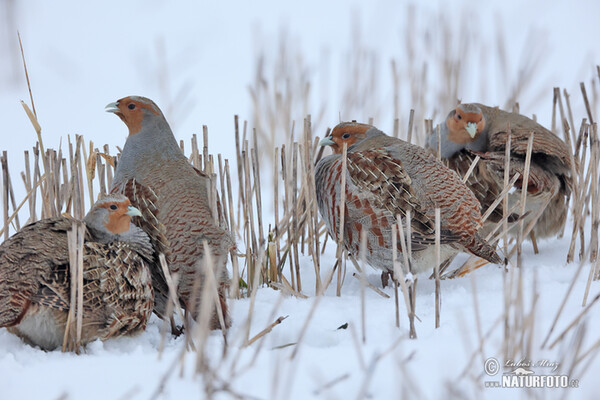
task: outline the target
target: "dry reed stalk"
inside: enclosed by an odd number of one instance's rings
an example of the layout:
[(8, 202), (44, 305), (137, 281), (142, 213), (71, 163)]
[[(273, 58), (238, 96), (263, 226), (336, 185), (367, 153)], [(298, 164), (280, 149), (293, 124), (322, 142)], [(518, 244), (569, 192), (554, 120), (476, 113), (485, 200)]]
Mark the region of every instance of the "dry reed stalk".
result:
[(549, 349), (551, 349), (558, 343), (563, 340), (566, 335), (588, 312), (591, 308), (600, 298), (600, 293), (593, 298), (593, 299), (572, 321), (557, 337), (549, 346)]
[[(555, 328), (559, 318), (563, 311), (568, 299), (569, 298), (580, 274), (583, 269), (584, 264), (582, 259), (579, 264), (579, 265), (571, 281), (559, 308), (554, 318), (549, 330), (542, 343), (541, 348), (545, 348), (548, 341)], [(585, 299), (583, 305), (581, 306), (585, 306)]]
[[(175, 309), (175, 303), (171, 301), (167, 301), (165, 316), (166, 315), (170, 316), (170, 318), (164, 318), (161, 324), (160, 329), (160, 340), (158, 348), (158, 355), (157, 357), (159, 361), (162, 360), (162, 357), (167, 339), (167, 336), (170, 326), (172, 334), (176, 326), (175, 322), (173, 317)], [(179, 275), (176, 274), (171, 276), (173, 283), (173, 287), (177, 288)], [(187, 349), (191, 347), (191, 336), (186, 334), (186, 346), (183, 347)], [(186, 322), (183, 320), (182, 324)], [(170, 292), (168, 296), (171, 296)]]
[(9, 204), (8, 198), (9, 198), (8, 175), (7, 152), (3, 150), (3, 154), (0, 160), (2, 165), (2, 184), (3, 211), (4, 231), (4, 240), (7, 240), (9, 237)]
[(19, 44), (24, 70), (30, 98), (33, 110), (34, 115), (37, 116), (36, 112), (32, 93), (31, 86), (28, 74), (28, 70), (26, 64), (23, 47), (22, 42), (19, 31), (17, 31), (17, 33)]
[(292, 188), (292, 209), (294, 213), (292, 221), (293, 236), (292, 245), (292, 251), (296, 276), (296, 288), (298, 292), (302, 292), (298, 247), (299, 228), (298, 213), (298, 189), (297, 185), (298, 179), (298, 155), (299, 151), (297, 142), (292, 143), (292, 178), (291, 182)]
[(209, 333), (210, 320), (216, 308), (220, 323), (222, 328), (224, 325), (223, 316), (218, 297), (218, 291), (214, 268), (215, 266), (210, 248), (205, 239), (202, 244), (204, 248), (204, 255), (201, 267), (203, 283), (200, 298), (200, 305), (192, 335), (194, 337), (196, 345), (196, 362), (195, 373), (200, 374), (209, 373), (211, 367), (206, 354), (206, 343)]
[(340, 201), (338, 206), (339, 214), (339, 225), (336, 256), (339, 262), (339, 266), (338, 270), (337, 279), (336, 296), (341, 296), (342, 273), (343, 260), (345, 252), (344, 238), (345, 216), (346, 188), (347, 162), (347, 152), (348, 148), (347, 143), (343, 143), (342, 152), (341, 179), (340, 188)]
[(440, 282), (440, 275), (439, 271), (441, 262), (440, 253), (441, 240), (440, 235), (440, 226), (441, 220), (440, 209), (436, 207), (435, 210), (435, 241), (436, 259), (436, 263), (434, 267), (435, 281), (435, 329), (439, 328), (440, 324), (441, 293)]
[[(250, 295), (250, 302), (247, 321), (246, 322), (244, 330), (244, 342), (246, 347), (250, 344), (248, 344), (250, 337), (250, 330), (253, 316), (254, 312), (257, 290), (261, 273), (259, 270), (258, 273), (254, 273), (253, 280), (248, 282), (249, 286), (248, 292)], [(260, 254), (261, 259), (258, 264), (257, 262), (258, 268), (262, 268), (262, 257), (264, 256), (264, 252)]]
[(82, 322), (83, 314), (83, 260), (85, 228), (83, 224), (79, 221), (74, 221), (71, 230), (67, 232), (67, 239), (69, 254), (70, 290), (70, 297), (69, 308), (63, 341), (62, 351), (74, 351), (79, 354), (81, 343)]
[(86, 155), (84, 143), (83, 136), (81, 136), (82, 145), (84, 157), (84, 163), (87, 181), (89, 200), (92, 205), (95, 201), (93, 190), (93, 183), (95, 176), (96, 154), (93, 149), (93, 142), (89, 141), (89, 153)]
[[(483, 336), (480, 317), (479, 304), (477, 294), (478, 293), (477, 288), (476, 279), (475, 275), (471, 275), (471, 283), (473, 302), (473, 309), (474, 313), (476, 330), (478, 341), (480, 343), (484, 342)], [(482, 366), (483, 364), (484, 366), (485, 358), (483, 351), (483, 345), (480, 353)]]
[[(573, 262), (577, 236), (577, 235), (581, 230), (582, 220), (584, 217), (582, 214), (584, 207), (584, 196), (587, 185), (585, 182), (586, 178), (584, 178), (584, 168), (582, 166), (573, 180), (578, 182), (576, 185), (576, 190), (572, 197), (574, 200), (573, 211), (574, 220), (571, 239), (567, 256), (567, 263)], [(586, 158), (588, 135), (589, 137), (589, 125), (583, 121), (580, 130), (582, 138), (583, 148), (581, 155), (581, 160), (585, 160)], [(583, 250), (584, 244), (582, 240), (580, 244), (581, 253)]]
[(219, 176), (220, 190), (221, 210), (223, 214), (223, 218), (225, 225), (234, 236), (233, 231), (230, 224), (229, 213), (229, 206), (228, 208), (229, 203), (228, 198), (226, 194), (225, 173), (224, 172), (222, 155), (219, 152), (218, 157)]
[[(6, 181), (8, 188), (8, 192), (10, 201), (13, 211), (16, 210), (17, 206), (15, 197), (14, 193), (14, 189), (10, 174), (10, 171), (8, 167), (8, 159), (7, 152), (3, 150), (4, 160), (6, 163)], [(19, 218), (17, 213), (14, 218), (16, 231), (20, 231), (20, 223)]]
[(440, 161), (441, 161), (441, 129), (439, 123), (436, 127), (437, 142), (437, 150), (436, 148), (437, 154), (436, 152), (437, 160)]
[(116, 169), (115, 157), (110, 156), (109, 146), (106, 143), (103, 147), (104, 153), (100, 153), (99, 155), (104, 158), (105, 158), (107, 164), (106, 169), (106, 179), (107, 187), (112, 187), (112, 183), (114, 174), (115, 167)]
[[(227, 187), (227, 197), (228, 201), (230, 222), (229, 221), (230, 230), (231, 231), (235, 241), (235, 234), (237, 231), (237, 226), (235, 220), (232, 197), (232, 188), (230, 174), (229, 162), (226, 158), (225, 163), (225, 175)], [(239, 270), (238, 258), (236, 254), (236, 249), (232, 249), (230, 252), (230, 256), (232, 263), (232, 282), (230, 292), (230, 297), (239, 298), (241, 295), (239, 285), (241, 276)]]
[[(503, 202), (503, 210), (508, 210), (508, 196), (509, 192), (513, 187), (520, 175), (517, 171), (510, 180), (511, 181), (506, 182), (504, 188), (494, 201), (488, 208), (482, 216), (482, 224), (488, 219), (491, 214), (496, 208), (500, 202)], [(503, 221), (507, 222), (509, 214), (503, 217)], [(508, 177), (508, 172), (505, 172), (505, 181)], [(508, 231), (508, 226), (503, 230)], [(509, 160), (508, 162), (504, 165), (508, 165)], [(507, 161), (510, 157), (506, 159)]]
[(599, 205), (600, 199), (599, 186), (598, 165), (600, 157), (600, 144), (598, 140), (597, 124), (593, 124), (591, 127), (590, 144), (590, 156), (591, 178), (590, 186), (591, 196), (591, 219), (590, 250), (590, 263), (594, 263), (598, 256), (598, 231), (600, 223), (600, 214)]
[[(285, 219), (291, 219), (291, 201), (292, 203), (291, 196), (292, 191), (291, 186), (292, 185), (287, 161), (285, 144), (282, 144), (281, 149), (281, 165), (282, 169), (281, 171), (284, 182), (284, 200), (283, 202)], [(290, 250), (293, 242), (292, 227), (291, 223), (287, 223), (287, 240), (286, 249), (283, 256), (278, 265), (281, 265), (285, 262), (286, 252), (289, 259), (291, 286), (292, 290), (296, 291), (295, 278), (293, 263), (293, 256)], [(283, 227), (281, 227), (281, 234), (283, 234)]]
[[(523, 176), (523, 187), (521, 191), (521, 211), (520, 215), (524, 215), (525, 211), (527, 194), (527, 189), (529, 180), (529, 176), (531, 161), (531, 157), (533, 145), (534, 134), (532, 131), (529, 136), (526, 154), (524, 171)], [(521, 267), (522, 247), (524, 223), (524, 220), (519, 220), (519, 228), (517, 236), (517, 265), (519, 268)]]
[[(415, 318), (416, 316), (416, 291), (418, 279), (413, 273), (412, 268), (412, 264), (408, 261), (408, 272), (411, 277), (411, 284), (408, 288), (408, 295), (410, 303), (409, 328), (409, 336), (416, 338)], [(406, 235), (405, 235), (407, 246), (407, 253), (408, 257), (412, 257), (412, 214), (411, 210), (407, 210), (406, 217)]]
[(279, 290), (280, 290), (285, 294), (293, 296), (299, 298), (304, 299), (308, 299), (309, 297), (297, 291), (292, 287), (290, 283), (284, 275), (281, 275), (281, 283), (273, 282), (270, 283), (270, 286)]
[[(98, 171), (99, 186), (100, 194), (100, 195), (104, 195), (107, 193), (106, 180), (105, 173), (106, 165), (102, 162), (101, 157), (97, 154), (96, 159), (96, 167)], [(96, 153), (99, 153), (98, 152), (96, 149)]]
[[(255, 263), (257, 255), (252, 253), (257, 247), (254, 226), (254, 218), (252, 208), (252, 192), (250, 176), (250, 169), (247, 148), (247, 141), (245, 140), (244, 142), (241, 156), (243, 165), (243, 188), (245, 192), (243, 202), (243, 208), (244, 227), (246, 244), (246, 268), (247, 280), (249, 295), (253, 287), (250, 283), (254, 281), (254, 277), (256, 264)], [(241, 176), (239, 179), (242, 180)]]
[(400, 308), (398, 298), (398, 280), (402, 273), (403, 272), (397, 271), (401, 268), (398, 265), (398, 246), (396, 242), (398, 237), (397, 231), (397, 227), (394, 223), (392, 226), (392, 264), (394, 268), (392, 275), (392, 280), (394, 283), (394, 315), (396, 323), (396, 328), (400, 328)]
[(238, 115), (234, 115), (235, 144), (236, 152), (236, 159), (238, 182), (238, 201), (237, 216), (236, 220), (241, 221), (240, 217), (241, 213), (240, 209), (245, 202), (245, 193), (243, 181), (243, 164), (241, 152), (240, 140), (239, 123), (239, 119)]
[[(402, 288), (405, 302), (407, 302), (407, 309), (409, 321), (409, 338), (416, 338), (416, 333), (414, 323), (415, 312), (414, 307), (415, 293), (414, 288), (415, 283), (410, 260), (412, 256), (411, 247), (411, 240), (409, 222), (407, 218), (407, 234), (405, 235), (400, 214), (396, 214), (396, 220), (397, 230), (400, 238), (400, 242), (403, 258), (402, 279), (409, 284), (402, 286)], [(410, 218), (410, 210), (408, 214)]]
[[(259, 163), (256, 152), (256, 148), (251, 149), (252, 167), (254, 182), (257, 220), (258, 220), (258, 235), (259, 233), (258, 244), (262, 250), (265, 241), (264, 236), (263, 223), (262, 208), (261, 185), (260, 180)], [(254, 137), (256, 138), (256, 134)]]
[(184, 327), (186, 324), (186, 319), (183, 312), (182, 308), (179, 303), (179, 299), (177, 293), (176, 287), (174, 282), (178, 278), (174, 278), (171, 274), (164, 254), (160, 253), (159, 258), (161, 269), (165, 278), (166, 283), (169, 289), (169, 297), (174, 306), (176, 312), (179, 317), (184, 324)]
[(584, 82), (580, 82), (580, 87), (584, 101), (589, 121), (590, 121), (590, 125), (594, 125), (594, 121), (589, 102)]
[[(360, 273), (360, 286), (361, 308), (361, 323), (362, 341), (364, 345), (366, 342), (366, 311), (365, 292), (365, 288), (367, 280), (363, 269)], [(359, 253), (361, 264), (364, 266), (366, 263), (367, 239), (367, 230), (361, 230), (360, 235), (360, 249)]]
[(462, 180), (463, 183), (466, 183), (480, 159), (480, 157), (481, 156), (477, 155), (470, 165), (469, 168), (463, 177)]
[[(379, 295), (380, 296), (384, 298), (390, 298), (390, 296), (386, 293), (372, 284), (367, 280), (364, 281), (365, 286), (369, 288)], [(358, 272), (360, 273), (353, 273), (352, 276), (359, 280), (362, 280), (361, 275), (363, 272), (362, 270)], [(353, 265), (357, 261), (352, 257), (350, 255), (349, 259), (353, 262)], [(358, 265), (357, 263), (355, 266)]]
[[(587, 305), (587, 300), (591, 286), (593, 280), (599, 279), (600, 264), (598, 256), (595, 261), (590, 265), (590, 271), (588, 275), (588, 279), (585, 287), (583, 296), (582, 305), (583, 306)], [(581, 263), (582, 259), (580, 262), (580, 268), (582, 261)]]
[[(21, 105), (22, 105), (36, 132), (38, 139), (37, 145), (39, 146), (39, 154), (41, 154), (43, 169), (44, 167), (44, 174), (48, 177), (48, 163), (47, 163), (45, 150), (43, 144), (41, 133), (41, 127), (35, 115), (29, 108), (25, 102), (21, 101)], [(46, 190), (45, 189), (45, 185), (42, 185), (42, 191)]]
[(570, 131), (572, 134), (572, 138), (570, 134), (567, 140), (566, 135), (565, 136), (566, 143), (568, 143), (571, 147), (571, 152), (573, 155), (574, 151), (573, 145), (575, 145), (577, 139), (575, 136), (575, 129), (574, 131), (575, 125), (571, 105), (570, 100), (570, 96), (565, 88), (563, 89), (563, 93), (567, 107), (567, 110), (569, 125), (571, 127)]
[[(85, 215), (85, 198), (83, 180), (83, 157), (85, 157), (85, 148), (83, 142), (83, 136), (79, 135), (76, 135), (76, 164), (78, 184), (75, 188), (79, 191), (78, 195), (80, 203), (79, 204), (79, 209), (76, 208), (77, 214), (77, 219), (83, 219)], [(56, 210), (57, 215), (59, 210)]]
[(28, 223), (36, 220), (35, 200), (34, 196), (29, 195), (29, 193), (32, 189), (33, 184), (32, 183), (31, 171), (30, 164), (29, 151), (24, 151), (25, 172), (21, 172), (21, 176), (25, 185), (29, 207), (29, 216)]
[[(579, 185), (581, 184), (577, 179), (578, 176), (577, 171), (577, 167), (578, 163), (577, 156), (579, 149), (577, 145), (577, 141), (575, 137), (575, 128), (571, 106), (568, 93), (564, 89), (564, 94), (567, 105), (568, 116), (569, 118), (569, 124), (566, 120), (559, 88), (554, 88), (554, 95), (558, 100), (563, 130), (563, 134), (565, 142), (569, 149), (569, 157), (571, 165), (571, 172), (573, 188), (572, 188), (576, 198), (579, 190)], [(565, 226), (563, 226), (559, 235), (561, 238), (564, 234)], [(569, 203), (571, 196), (571, 192), (567, 196), (567, 204)], [(573, 135), (573, 139), (571, 136), (570, 131)]]
[[(12, 221), (23, 206), (32, 196), (32, 194), (36, 191), (39, 186), (39, 181), (35, 186), (28, 191), (25, 197), (21, 202), (16, 208), (13, 213), (5, 222), (5, 223), (4, 227), (0, 231), (0, 235), (5, 234), (9, 231), (9, 226)], [(34, 222), (33, 218), (30, 222), (29, 220), (28, 223), (33, 222)]]
[[(398, 233), (402, 228), (401, 218), (397, 215), (397, 223), (392, 225), (392, 244), (393, 276), (395, 299), (395, 305), (396, 327), (399, 327), (399, 316), (398, 283), (400, 284), (404, 298), (405, 305), (407, 310), (407, 314), (410, 321), (412, 313), (411, 306), (412, 302), (409, 298), (409, 293), (406, 281), (406, 277), (400, 264), (397, 259), (397, 240), (399, 233)], [(416, 332), (413, 330), (414, 326), (410, 326), (409, 337), (416, 340)], [(406, 245), (403, 245), (404, 239), (401, 235), (401, 248), (405, 254), (406, 252)], [(406, 254), (405, 259), (408, 257)]]
[(280, 324), (286, 319), (290, 316), (281, 316), (278, 318), (272, 323), (252, 338), (246, 343), (246, 347), (251, 345), (256, 341), (272, 331), (272, 329), (276, 326)]
[(320, 256), (319, 250), (320, 246), (319, 225), (319, 214), (316, 200), (316, 187), (314, 167), (314, 157), (316, 146), (318, 146), (318, 142), (315, 138), (313, 147), (310, 144), (312, 133), (312, 126), (311, 119), (307, 118), (305, 121), (306, 154), (305, 152), (305, 175), (307, 179), (306, 185), (312, 207), (309, 207), (311, 217), (308, 222), (309, 231), (311, 235), (313, 243), (313, 247), (310, 252), (312, 255), (316, 281), (315, 286), (315, 293), (320, 293), (322, 285), (321, 279)]
[(375, 354), (365, 370), (365, 374), (359, 391), (356, 398), (360, 400), (361, 399), (369, 398), (368, 390), (369, 384), (376, 370), (377, 366), (381, 361), (385, 357), (391, 354), (394, 354), (394, 349), (405, 339), (402, 337), (398, 337), (390, 346), (379, 353)]
[(412, 142), (413, 129), (414, 119), (415, 110), (413, 109), (411, 109), (409, 115), (409, 119), (408, 126), (406, 142), (410, 143)]
[(281, 261), (280, 246), (280, 240), (279, 233), (280, 235), (279, 218), (279, 204), (280, 200), (279, 189), (279, 163), (277, 162), (280, 157), (279, 151), (279, 147), (275, 147), (273, 154), (273, 197), (274, 223), (274, 236), (277, 255), (275, 267), (275, 275), (280, 275), (277, 266)]

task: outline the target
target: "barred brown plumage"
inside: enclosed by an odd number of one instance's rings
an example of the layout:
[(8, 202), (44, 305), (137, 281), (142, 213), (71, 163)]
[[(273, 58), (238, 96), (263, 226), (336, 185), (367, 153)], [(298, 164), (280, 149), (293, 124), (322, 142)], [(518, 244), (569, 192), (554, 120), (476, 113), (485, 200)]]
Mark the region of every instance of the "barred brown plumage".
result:
[[(460, 104), (448, 114), (446, 121), (441, 126), (441, 157), (447, 161), (450, 168), (457, 171), (462, 177), (477, 154), (481, 159), (466, 183), (480, 202), (484, 210), (490, 206), (504, 187), (505, 154), (509, 125), (511, 133), (510, 160), (510, 177), (518, 172), (523, 176), (528, 138), (533, 133), (532, 156), (527, 187), (526, 210), (530, 212), (524, 219), (525, 226), (541, 212), (534, 228), (535, 237), (550, 237), (561, 231), (565, 223), (567, 214), (567, 200), (573, 184), (571, 151), (565, 143), (550, 131), (531, 119), (514, 112), (507, 112), (495, 107), (490, 107), (476, 103)], [(492, 224), (502, 219), (503, 209), (501, 203), (487, 221), (486, 229), (490, 228)], [(514, 186), (519, 190), (509, 196), (509, 209), (521, 197), (522, 179), (520, 178)], [(428, 147), (434, 152), (438, 151), (437, 134), (429, 136)], [(515, 215), (510, 219), (514, 220), (519, 216)]]
[[(338, 124), (320, 144), (332, 146), (334, 154), (321, 159), (317, 165), (315, 175), (318, 206), (331, 236), (336, 240), (339, 227), (339, 210), (341, 178), (342, 148), (344, 142), (348, 144), (347, 159), (347, 182), (345, 190), (344, 244), (348, 251), (356, 255), (359, 253), (361, 230), (367, 230), (367, 249), (366, 260), (373, 266), (385, 270), (393, 270), (392, 226), (396, 223), (396, 215), (406, 216), (407, 212), (411, 211), (411, 222), (412, 268), (416, 272), (434, 268), (435, 259), (434, 247), (435, 229), (435, 208), (441, 208), (441, 240), (442, 262), (452, 257), (460, 250), (464, 250), (496, 263), (502, 262), (494, 250), (477, 232), (481, 221), (480, 207), (472, 192), (462, 183), (456, 173), (445, 167), (425, 150), (419, 147), (386, 135), (373, 126), (354, 122)], [(398, 253), (402, 249), (398, 243)]]
[[(96, 202), (84, 220), (87, 230), (84, 245), (83, 270), (83, 307), (82, 344), (98, 339), (105, 340), (111, 337), (136, 334), (144, 330), (153, 308), (153, 291), (149, 265), (153, 251), (148, 236), (130, 222), (130, 216), (140, 214), (123, 195), (109, 195)], [(72, 229), (74, 218), (58, 217), (35, 222), (26, 226), (0, 246), (0, 327), (5, 327), (31, 344), (49, 350), (62, 346), (70, 303), (70, 293), (71, 289), (67, 232)]]
[[(144, 216), (133, 221), (149, 234), (156, 251), (155, 260), (151, 267), (155, 292), (155, 312), (162, 318), (170, 318), (165, 314), (169, 290), (158, 259), (160, 253), (164, 253), (171, 273), (180, 273), (177, 294), (184, 309), (193, 310), (193, 318), (198, 317), (200, 294), (204, 284), (206, 272), (203, 268), (204, 250), (203, 241), (207, 242), (215, 262), (220, 306), (223, 312), (225, 328), (229, 327), (230, 323), (226, 300), (226, 292), (229, 280), (225, 265), (228, 254), (236, 245), (222, 218), (216, 224), (209, 198), (209, 176), (193, 167), (182, 153), (168, 124), (160, 109), (149, 99), (137, 96), (130, 96), (108, 105), (106, 110), (114, 113), (122, 119), (129, 129), (129, 135), (118, 162), (111, 192), (125, 194)], [(212, 330), (222, 327), (216, 306), (210, 321)], [(199, 278), (200, 287), (193, 284)], [(217, 213), (221, 210), (217, 204)]]

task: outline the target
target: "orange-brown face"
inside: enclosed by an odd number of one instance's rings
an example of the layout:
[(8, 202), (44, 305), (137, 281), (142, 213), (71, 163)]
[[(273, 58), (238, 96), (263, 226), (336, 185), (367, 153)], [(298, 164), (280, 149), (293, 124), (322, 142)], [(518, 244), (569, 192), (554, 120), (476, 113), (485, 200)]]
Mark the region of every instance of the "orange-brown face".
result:
[(334, 154), (341, 154), (343, 151), (343, 144), (346, 143), (348, 148), (352, 145), (366, 137), (366, 132), (373, 127), (370, 125), (352, 122), (350, 123), (340, 123), (331, 131), (330, 135), (325, 138), (321, 141), (321, 145), (330, 145)]
[(162, 115), (159, 109), (151, 102), (149, 103), (133, 97), (125, 97), (106, 107), (117, 107), (106, 110), (115, 113), (126, 124), (129, 129), (129, 135), (133, 135), (139, 132), (142, 127), (142, 122), (145, 116), (145, 114), (149, 112), (155, 115)]
[(120, 234), (129, 230), (129, 225), (131, 221), (131, 217), (127, 214), (131, 204), (129, 199), (125, 199), (124, 201), (112, 201), (97, 205), (100, 208), (106, 208), (108, 212), (108, 221), (105, 225), (107, 230), (115, 234)]
[(459, 144), (464, 144), (475, 141), (479, 136), (480, 132), (485, 128), (485, 119), (481, 112), (467, 112), (459, 105), (456, 109), (455, 115), (449, 117), (447, 121), (448, 133), (448, 138), (453, 142)]

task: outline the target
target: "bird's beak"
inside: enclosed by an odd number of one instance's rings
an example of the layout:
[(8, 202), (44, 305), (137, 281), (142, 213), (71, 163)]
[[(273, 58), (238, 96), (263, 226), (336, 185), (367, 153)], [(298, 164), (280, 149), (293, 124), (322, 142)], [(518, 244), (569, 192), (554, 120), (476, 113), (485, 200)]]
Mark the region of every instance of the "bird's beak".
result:
[(336, 143), (332, 140), (332, 136), (327, 136), (329, 137), (324, 137), (319, 143), (320, 146), (326, 146), (335, 144)]
[(127, 215), (132, 216), (140, 216), (141, 218), (142, 214), (141, 211), (137, 208), (130, 205), (129, 207), (128, 205), (128, 210), (126, 213)]
[(475, 138), (475, 137), (477, 133), (477, 124), (474, 122), (468, 122), (465, 128), (471, 137), (471, 138)]
[(118, 106), (119, 104), (119, 102), (114, 102), (109, 104), (105, 107), (105, 111), (108, 112), (115, 113), (115, 114), (120, 112), (120, 110)]

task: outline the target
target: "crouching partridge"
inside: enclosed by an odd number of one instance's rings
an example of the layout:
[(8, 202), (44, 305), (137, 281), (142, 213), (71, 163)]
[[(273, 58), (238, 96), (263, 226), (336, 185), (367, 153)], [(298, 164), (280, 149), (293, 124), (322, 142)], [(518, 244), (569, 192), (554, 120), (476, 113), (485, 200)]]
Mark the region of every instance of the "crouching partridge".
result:
[[(83, 306), (81, 343), (85, 344), (96, 339), (105, 340), (112, 337), (135, 334), (144, 330), (153, 308), (153, 288), (148, 264), (153, 252), (148, 236), (140, 229), (131, 223), (131, 216), (141, 214), (124, 195), (112, 195), (97, 201), (83, 221), (87, 229), (84, 244), (83, 269)], [(51, 350), (62, 346), (70, 303), (71, 286), (67, 232), (72, 229), (74, 218), (59, 217), (37, 221), (28, 225), (0, 245), (0, 326), (19, 336), (29, 343), (46, 350)]]
[[(511, 130), (510, 163), (510, 177), (519, 172), (520, 176), (515, 185), (517, 190), (509, 195), (509, 210), (521, 197), (521, 191), (524, 186), (527, 191), (524, 225), (528, 226), (534, 218), (538, 218), (533, 231), (536, 237), (550, 237), (561, 231), (566, 220), (568, 206), (567, 201), (572, 185), (570, 149), (562, 140), (541, 125), (522, 115), (479, 104), (460, 104), (448, 114), (446, 121), (441, 126), (440, 145), (441, 157), (447, 161), (450, 168), (456, 171), (463, 177), (476, 155), (480, 155), (481, 159), (466, 183), (473, 192), (485, 210), (492, 204), (504, 187), (505, 152), (509, 125)], [(534, 134), (528, 183), (524, 184), (523, 179), (528, 140), (531, 133)], [(486, 230), (492, 224), (502, 219), (503, 211), (501, 203), (490, 216)], [(438, 145), (437, 133), (428, 138), (428, 148), (437, 153)]]
[(155, 293), (155, 312), (162, 318), (169, 318), (166, 309), (169, 291), (158, 258), (159, 253), (165, 254), (170, 273), (178, 276), (177, 294), (183, 308), (191, 312), (195, 319), (200, 309), (199, 302), (206, 279), (204, 242), (208, 244), (214, 263), (218, 287), (219, 307), (215, 307), (210, 323), (212, 329), (227, 328), (230, 324), (226, 300), (228, 274), (225, 266), (228, 252), (234, 248), (233, 238), (220, 218), (213, 216), (219, 212), (212, 209), (209, 197), (209, 177), (192, 166), (182, 152), (162, 112), (155, 103), (145, 97), (129, 96), (107, 106), (106, 111), (114, 113), (121, 118), (129, 130), (129, 135), (119, 158), (111, 192), (125, 194), (136, 208), (140, 209), (143, 216), (135, 221), (149, 235), (155, 249), (155, 263), (151, 266)]
[[(478, 233), (481, 221), (480, 206), (473, 194), (461, 181), (455, 172), (444, 166), (424, 149), (387, 135), (373, 126), (354, 122), (345, 122), (336, 126), (319, 144), (331, 146), (334, 154), (325, 157), (318, 162), (315, 173), (318, 207), (331, 236), (337, 240), (340, 221), (340, 210), (342, 159), (343, 143), (348, 144), (343, 236), (346, 249), (357, 256), (360, 249), (361, 231), (367, 231), (366, 262), (385, 271), (393, 270), (392, 226), (396, 223), (396, 216), (400, 214), (404, 218), (410, 209), (411, 215), (412, 272), (418, 272), (433, 269), (436, 261), (435, 246), (435, 208), (439, 208), (441, 216), (441, 262), (449, 260), (461, 249), (495, 263), (501, 263), (501, 259), (494, 250)], [(401, 252), (400, 240), (397, 240), (397, 252)]]

